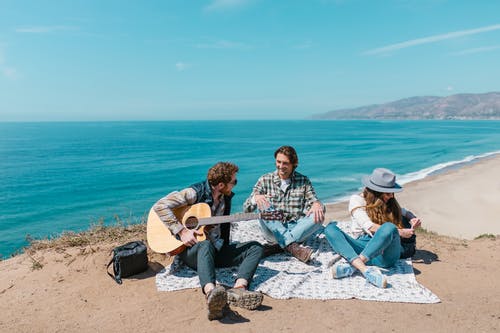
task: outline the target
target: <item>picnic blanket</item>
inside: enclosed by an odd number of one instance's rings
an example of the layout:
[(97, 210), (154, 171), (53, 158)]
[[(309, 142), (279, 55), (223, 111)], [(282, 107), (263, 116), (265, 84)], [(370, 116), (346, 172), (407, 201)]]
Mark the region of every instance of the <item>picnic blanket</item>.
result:
[[(380, 289), (366, 282), (365, 278), (358, 272), (350, 277), (342, 279), (333, 279), (331, 275), (331, 267), (337, 260), (345, 260), (335, 253), (322, 233), (317, 233), (306, 244), (315, 250), (312, 261), (307, 265), (286, 253), (281, 253), (262, 259), (256, 271), (250, 289), (260, 291), (273, 298), (280, 299), (298, 298), (305, 299), (349, 299), (353, 298), (365, 300), (413, 303), (437, 303), (441, 300), (429, 290), (417, 282), (413, 270), (411, 259), (399, 260), (395, 266), (382, 272), (387, 276), (388, 284), (387, 289)], [(156, 275), (156, 283), (158, 291), (170, 291), (200, 287), (197, 273), (189, 268), (176, 258), (171, 265), (166, 267)], [(266, 244), (267, 240), (263, 237), (257, 220), (232, 223), (231, 232), (233, 242), (241, 242), (253, 240)], [(221, 268), (216, 269), (217, 282), (221, 284), (231, 286), (234, 282), (237, 271), (237, 267)], [(339, 222), (338, 226), (349, 233), (349, 222)]]

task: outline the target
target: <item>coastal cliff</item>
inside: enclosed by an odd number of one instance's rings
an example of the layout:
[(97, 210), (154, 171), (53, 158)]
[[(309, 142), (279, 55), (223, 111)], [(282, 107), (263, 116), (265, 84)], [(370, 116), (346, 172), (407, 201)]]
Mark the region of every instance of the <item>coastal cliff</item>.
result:
[(481, 94), (457, 94), (444, 97), (430, 96), (411, 97), (383, 104), (379, 104), (347, 109), (341, 109), (313, 115), (311, 119), (392, 119), (407, 120), (432, 119), (441, 120), (446, 119), (455, 120), (496, 120), (500, 119), (500, 92), (492, 92)]

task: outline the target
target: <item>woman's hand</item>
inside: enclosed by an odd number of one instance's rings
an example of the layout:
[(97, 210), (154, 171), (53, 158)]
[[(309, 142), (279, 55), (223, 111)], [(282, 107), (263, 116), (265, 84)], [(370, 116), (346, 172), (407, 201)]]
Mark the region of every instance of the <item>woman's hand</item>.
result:
[(415, 229), (421, 226), (421, 222), (420, 218), (416, 217), (413, 218), (409, 221), (412, 229)]
[(405, 228), (403, 229), (398, 229), (400, 237), (403, 238), (409, 238), (413, 236), (414, 234), (414, 230), (410, 228)]

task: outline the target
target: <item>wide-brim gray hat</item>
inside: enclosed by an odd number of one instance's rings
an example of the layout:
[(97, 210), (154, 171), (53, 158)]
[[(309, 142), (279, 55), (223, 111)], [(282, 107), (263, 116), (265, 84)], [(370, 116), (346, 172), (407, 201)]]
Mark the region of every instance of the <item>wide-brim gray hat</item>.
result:
[(404, 189), (400, 185), (396, 183), (396, 176), (391, 170), (383, 168), (377, 168), (373, 170), (372, 175), (364, 176), (362, 179), (362, 183), (368, 188), (378, 192), (387, 193), (393, 193), (400, 192)]

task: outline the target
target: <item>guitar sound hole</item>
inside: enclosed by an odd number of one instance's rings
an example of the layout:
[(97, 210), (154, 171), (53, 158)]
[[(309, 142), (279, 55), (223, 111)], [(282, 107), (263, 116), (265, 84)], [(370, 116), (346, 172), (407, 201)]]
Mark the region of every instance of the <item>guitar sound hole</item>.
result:
[(192, 216), (188, 218), (187, 218), (185, 222), (185, 227), (189, 229), (196, 229), (198, 225), (198, 221), (196, 217)]

